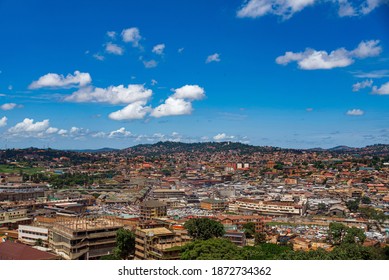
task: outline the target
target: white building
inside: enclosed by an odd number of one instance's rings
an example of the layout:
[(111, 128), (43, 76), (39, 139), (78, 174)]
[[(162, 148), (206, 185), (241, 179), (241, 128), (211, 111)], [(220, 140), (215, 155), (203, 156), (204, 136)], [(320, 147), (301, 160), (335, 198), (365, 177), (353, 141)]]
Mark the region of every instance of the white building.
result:
[(48, 245), (48, 229), (46, 228), (38, 227), (23, 225), (19, 225), (18, 230), (18, 240), (22, 242), (23, 243), (31, 245), (36, 245), (37, 241), (40, 240), (42, 241), (42, 245)]

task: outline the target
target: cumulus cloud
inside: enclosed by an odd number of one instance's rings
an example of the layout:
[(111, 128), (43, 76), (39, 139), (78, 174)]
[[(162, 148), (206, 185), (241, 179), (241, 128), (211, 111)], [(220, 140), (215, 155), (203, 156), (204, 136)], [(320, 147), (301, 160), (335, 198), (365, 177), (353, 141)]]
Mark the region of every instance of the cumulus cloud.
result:
[(48, 118), (42, 121), (38, 121), (34, 122), (34, 119), (26, 118), (21, 122), (17, 123), (16, 125), (12, 127), (7, 130), (7, 134), (14, 137), (28, 137), (45, 138), (50, 136), (50, 137), (57, 132), (58, 132), (58, 129), (50, 126)]
[(372, 89), (372, 93), (381, 95), (385, 95), (389, 94), (389, 82), (388, 82), (384, 84), (379, 87), (375, 86)]
[(108, 134), (108, 138), (120, 138), (127, 137), (132, 135), (130, 131), (128, 131), (123, 127), (120, 128), (120, 129), (113, 131), (112, 131)]
[(352, 87), (354, 92), (355, 92), (367, 87), (372, 87), (373, 81), (371, 80), (366, 80), (364, 81), (355, 83)]
[(147, 106), (145, 101), (138, 101), (128, 105), (122, 109), (116, 111), (109, 114), (109, 118), (113, 120), (126, 120), (139, 119), (143, 119), (146, 115), (148, 113), (151, 111), (151, 107)]
[(178, 115), (187, 115), (192, 113), (192, 103), (183, 99), (178, 99), (171, 97), (170, 97), (164, 101), (166, 102), (162, 104), (157, 107), (151, 112), (151, 116), (158, 118), (160, 117)]
[(45, 75), (40, 77), (37, 81), (33, 81), (29, 86), (30, 89), (49, 88), (63, 88), (80, 87), (85, 86), (91, 83), (92, 79), (89, 73), (83, 73), (79, 71), (75, 71), (73, 76), (71, 73), (65, 76), (54, 73), (49, 73)]
[(46, 130), (49, 126), (49, 121), (50, 120), (46, 119), (40, 122), (35, 122), (35, 124), (33, 119), (25, 118), (22, 122), (18, 123), (13, 127), (12, 127), (7, 130), (11, 133), (15, 133), (34, 132), (41, 132)]
[(121, 104), (125, 104), (134, 102), (139, 101), (143, 101), (147, 100), (151, 97), (152, 93), (151, 89), (146, 89), (143, 85), (137, 84), (131, 84), (126, 87), (124, 85), (114, 86), (109, 86), (108, 88), (104, 88), (94, 87), (90, 86), (82, 88), (75, 92), (65, 98), (65, 101), (74, 102), (94, 102), (98, 103)]
[(174, 90), (174, 94), (167, 98), (164, 103), (153, 109), (151, 113), (151, 116), (159, 118), (159, 117), (177, 115), (186, 115), (191, 114), (193, 110), (191, 101), (204, 99), (205, 95), (205, 90), (197, 85), (185, 85), (184, 87), (178, 88)]
[(49, 127), (46, 131), (47, 134), (51, 134), (56, 133), (60, 130), (59, 129), (54, 127)]
[(216, 141), (231, 140), (235, 138), (235, 136), (230, 136), (225, 133), (220, 133), (216, 135), (212, 138)]
[(360, 109), (351, 109), (353, 110), (348, 110), (346, 114), (352, 116), (359, 116), (364, 115), (364, 111)]
[(313, 5), (318, 0), (256, 0), (250, 0), (245, 2), (241, 8), (237, 12), (237, 17), (242, 18), (255, 18), (263, 16), (269, 14), (280, 16), (284, 19), (287, 19), (293, 16), (293, 14), (300, 11), (309, 6)]
[(165, 44), (158, 44), (154, 46), (152, 50), (152, 52), (159, 55), (163, 55), (165, 47)]
[(378, 56), (382, 51), (382, 47), (377, 45), (381, 42), (378, 40), (371, 40), (369, 41), (364, 41), (360, 42), (357, 48), (350, 53), (351, 55), (356, 57), (359, 58), (364, 58)]
[(7, 120), (9, 119), (5, 116), (3, 116), (0, 120), (0, 127), (3, 127), (7, 125)]
[(354, 63), (354, 58), (359, 58), (359, 59), (376, 56), (380, 54), (383, 49), (378, 45), (380, 41), (378, 40), (372, 40), (370, 41), (362, 41), (355, 50), (349, 51), (344, 48), (340, 48), (329, 53), (326, 51), (317, 51), (313, 49), (308, 48), (303, 52), (296, 53), (292, 52), (287, 52), (282, 56), (276, 58), (276, 64), (286, 65), (292, 62), (296, 61), (300, 69), (306, 70), (329, 69), (340, 67), (345, 67), (350, 65)]
[(16, 106), (17, 108), (17, 104), (15, 103), (6, 103), (0, 106), (0, 108), (3, 110), (11, 110), (15, 108)]
[(218, 53), (214, 53), (216, 54), (209, 55), (206, 60), (206, 63), (215, 62), (219, 62), (221, 61), (220, 56)]
[(205, 96), (205, 92), (203, 88), (197, 85), (186, 85), (180, 88), (176, 89), (175, 88), (175, 92), (172, 97), (179, 99), (199, 100), (203, 99)]
[(124, 29), (121, 34), (122, 36), (122, 40), (127, 43), (132, 43), (133, 47), (140, 47), (139, 42), (142, 38), (140, 34), (139, 29), (135, 27), (131, 27), (133, 28)]
[(106, 44), (105, 49), (107, 52), (115, 55), (123, 55), (124, 51), (124, 49), (116, 44), (110, 42)]

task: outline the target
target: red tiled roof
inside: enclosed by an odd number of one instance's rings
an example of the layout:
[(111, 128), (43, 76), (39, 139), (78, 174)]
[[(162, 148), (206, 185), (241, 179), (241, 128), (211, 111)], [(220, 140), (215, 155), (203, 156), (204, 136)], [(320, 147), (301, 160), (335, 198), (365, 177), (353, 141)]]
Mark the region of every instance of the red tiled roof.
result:
[(35, 249), (27, 245), (19, 243), (11, 242), (12, 241), (8, 241), (0, 243), (0, 260), (48, 260), (59, 259), (56, 255), (46, 252)]

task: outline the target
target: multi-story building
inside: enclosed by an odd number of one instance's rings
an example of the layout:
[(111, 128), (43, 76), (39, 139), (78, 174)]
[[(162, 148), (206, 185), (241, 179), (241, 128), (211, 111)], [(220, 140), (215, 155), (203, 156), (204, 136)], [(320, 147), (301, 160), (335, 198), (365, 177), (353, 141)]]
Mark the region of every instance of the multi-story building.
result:
[(200, 202), (200, 208), (207, 210), (217, 211), (221, 211), (225, 210), (228, 206), (228, 202), (224, 200), (206, 199), (205, 199)]
[(279, 201), (266, 201), (251, 199), (243, 199), (236, 199), (235, 205), (239, 212), (247, 212), (260, 214), (265, 215), (299, 215), (301, 216), (305, 214), (307, 207), (307, 200), (302, 198), (299, 202)]
[(149, 228), (145, 229), (137, 228), (135, 234), (135, 259), (142, 260), (172, 260), (180, 258), (180, 254), (181, 246), (183, 246), (192, 239), (187, 235), (186, 231), (175, 231), (168, 229), (164, 227), (158, 227), (156, 228)]
[(47, 228), (31, 226), (23, 225), (19, 225), (18, 232), (18, 240), (29, 245), (36, 245), (40, 243), (41, 246), (48, 246), (48, 241), (49, 231)]
[(98, 259), (103, 256), (111, 254), (116, 244), (116, 231), (121, 228), (122, 224), (112, 217), (97, 217), (95, 218), (81, 218), (69, 219), (69, 218), (55, 222), (51, 231), (49, 243), (51, 248), (65, 259), (75, 260), (76, 259)]
[(159, 200), (149, 200), (140, 204), (140, 216), (141, 220), (149, 220), (153, 218), (162, 217), (166, 217), (167, 215), (167, 204), (163, 202), (157, 201)]
[(32, 219), (27, 217), (27, 210), (25, 209), (14, 209), (16, 210), (0, 211), (0, 227), (16, 228), (21, 224), (30, 224)]
[(152, 194), (153, 198), (157, 199), (164, 198), (174, 198), (181, 199), (185, 197), (185, 192), (184, 190), (176, 189), (154, 189), (152, 192)]

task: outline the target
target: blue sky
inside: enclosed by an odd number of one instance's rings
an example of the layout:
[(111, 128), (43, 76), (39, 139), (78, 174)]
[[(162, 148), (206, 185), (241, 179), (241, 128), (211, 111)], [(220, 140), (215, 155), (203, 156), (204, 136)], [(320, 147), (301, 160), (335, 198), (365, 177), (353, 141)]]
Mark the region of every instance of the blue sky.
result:
[(378, 143), (389, 143), (389, 5), (387, 0), (324, 0), (148, 1), (34, 1), (0, 0), (0, 148), (25, 147), (33, 146), (66, 149), (111, 147), (122, 148), (138, 144), (169, 140), (189, 142), (208, 141), (239, 141), (256, 145), (267, 145), (296, 148), (331, 147), (339, 145), (362, 146)]

